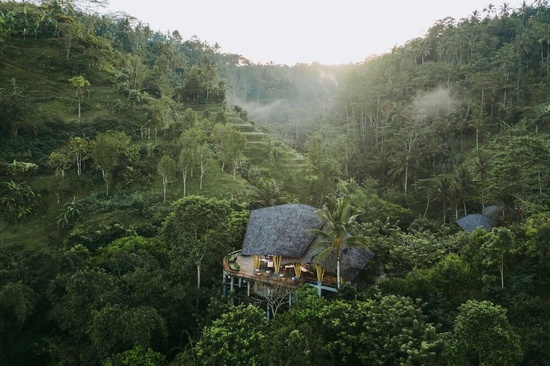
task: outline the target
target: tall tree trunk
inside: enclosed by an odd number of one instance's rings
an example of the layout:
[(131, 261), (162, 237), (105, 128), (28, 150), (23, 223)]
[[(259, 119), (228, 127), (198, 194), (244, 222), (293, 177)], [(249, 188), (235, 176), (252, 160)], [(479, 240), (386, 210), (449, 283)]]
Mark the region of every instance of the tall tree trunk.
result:
[(200, 298), (201, 278), (201, 265), (204, 254), (199, 257), (201, 258), (195, 261), (195, 262), (197, 266), (197, 291), (196, 306), (196, 310), (198, 313), (200, 302)]
[(197, 288), (200, 289), (201, 285), (201, 265), (200, 261), (198, 262), (197, 263)]
[(205, 174), (207, 167), (206, 163), (201, 162), (200, 167), (200, 180), (199, 189), (202, 190), (204, 174)]
[(340, 256), (338, 256), (337, 261), (337, 288), (340, 289), (340, 284), (341, 280), (340, 273)]
[(183, 194), (185, 197), (186, 193), (186, 185), (187, 171), (185, 170), (182, 171), (183, 188)]
[(197, 292), (196, 303), (196, 307), (195, 311), (198, 312), (200, 303), (200, 266), (200, 262), (198, 262), (197, 265), (197, 275), (198, 273), (197, 282)]
[(103, 169), (101, 169), (102, 173), (102, 176), (105, 182), (106, 186), (106, 194), (108, 197), (109, 193), (109, 188), (108, 173)]
[(404, 184), (404, 190), (405, 200), (407, 196), (408, 180), (408, 170), (409, 166), (408, 159), (408, 155), (406, 158), (405, 167)]
[(77, 175), (81, 175), (81, 168), (82, 156), (80, 152), (77, 152), (76, 155), (77, 171)]
[(423, 217), (426, 218), (429, 208), (431, 201), (431, 193), (429, 193), (427, 197), (427, 200), (425, 209)]

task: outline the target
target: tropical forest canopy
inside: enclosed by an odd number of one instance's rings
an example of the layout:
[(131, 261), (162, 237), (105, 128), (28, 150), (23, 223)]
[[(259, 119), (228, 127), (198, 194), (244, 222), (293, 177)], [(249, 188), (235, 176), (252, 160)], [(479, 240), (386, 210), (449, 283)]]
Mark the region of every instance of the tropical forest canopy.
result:
[[(31, 2), (0, 1), (0, 365), (230, 365), (331, 364), (550, 365), (549, 241), (550, 237), (550, 8), (545, 0), (516, 9), (492, 4), (464, 19), (442, 18), (422, 36), (362, 63), (336, 66), (253, 64), (242, 55), (221, 53), (218, 45), (194, 38), (183, 40), (179, 32), (161, 33), (127, 14), (101, 15), (86, 9), (100, 1), (45, 1)], [(328, 211), (344, 196), (358, 213), (349, 234), (368, 237), (368, 246), (375, 255), (355, 284), (346, 283), (336, 295), (319, 298), (307, 288), (300, 289), (295, 303), (267, 321), (263, 299), (222, 297), (220, 283), (222, 257), (241, 246), (250, 210), (290, 202), (308, 204)], [(494, 229), (465, 232), (455, 221), (465, 216), (485, 212), (492, 208)]]

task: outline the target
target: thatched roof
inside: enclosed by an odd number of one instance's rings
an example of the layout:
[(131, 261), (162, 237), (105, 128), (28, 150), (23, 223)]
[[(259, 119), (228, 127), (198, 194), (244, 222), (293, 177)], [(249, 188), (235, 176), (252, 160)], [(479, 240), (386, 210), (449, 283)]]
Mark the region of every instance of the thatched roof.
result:
[(481, 227), (487, 231), (491, 231), (495, 224), (494, 220), (487, 216), (480, 214), (470, 214), (456, 221), (459, 226), (465, 231), (469, 233), (473, 232), (473, 231), (479, 227)]
[[(344, 247), (340, 258), (341, 276), (347, 280), (355, 280), (366, 265), (374, 256), (373, 252), (366, 248), (360, 247)], [(307, 263), (318, 263), (329, 272), (333, 273), (337, 273), (337, 261), (336, 254), (332, 252), (322, 259), (318, 258), (318, 255), (326, 248), (318, 245), (317, 242), (310, 246), (304, 255), (303, 261)]]
[[(309, 263), (319, 263), (329, 272), (336, 273), (336, 258), (334, 254), (329, 254), (322, 260), (316, 257), (325, 249), (317, 244), (316, 235), (309, 229), (322, 229), (322, 223), (316, 212), (315, 208), (307, 205), (299, 204), (287, 204), (254, 210), (251, 212), (243, 244), (241, 255), (273, 255), (282, 256), (282, 264), (298, 262)], [(374, 255), (370, 250), (363, 248), (350, 247), (343, 249), (341, 260), (341, 276), (347, 280), (354, 280)]]
[(482, 213), (483, 215), (488, 217), (494, 220), (499, 218), (499, 217), (503, 215), (504, 208), (500, 206), (496, 205), (492, 205), (483, 208)]
[[(341, 258), (341, 276), (348, 281), (356, 279), (367, 263), (371, 261), (374, 256), (373, 252), (366, 248), (350, 247), (343, 250)], [(336, 273), (336, 262), (335, 260), (331, 262), (333, 268), (329, 267), (325, 267), (331, 272)]]
[(287, 204), (254, 210), (251, 213), (244, 240), (242, 251), (242, 255), (275, 255), (279, 256), (300, 258), (316, 236), (308, 230), (313, 229), (320, 229), (322, 225), (321, 221), (315, 212), (315, 208), (307, 205), (299, 204)]

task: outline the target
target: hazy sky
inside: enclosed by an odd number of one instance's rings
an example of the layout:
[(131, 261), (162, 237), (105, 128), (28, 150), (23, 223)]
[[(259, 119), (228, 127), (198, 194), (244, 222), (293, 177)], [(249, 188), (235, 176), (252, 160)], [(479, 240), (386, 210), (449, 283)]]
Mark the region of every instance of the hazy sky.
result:
[[(422, 36), (438, 20), (450, 16), (458, 20), (468, 16), (475, 10), (481, 11), (492, 1), (488, 0), (378, 0), (374, 1), (362, 0), (212, 0), (159, 0), (149, 1), (127, 0), (110, 0), (111, 11), (123, 11), (147, 23), (154, 29), (164, 32), (178, 30), (185, 40), (195, 35), (200, 39), (212, 45), (217, 42), (221, 47), (222, 52), (240, 54), (253, 62), (287, 64), (319, 62), (325, 64), (359, 63), (369, 56), (389, 52), (394, 45), (402, 45), (411, 39)], [(518, 8), (523, 1), (507, 1), (511, 7)], [(493, 1), (497, 11), (504, 2)]]

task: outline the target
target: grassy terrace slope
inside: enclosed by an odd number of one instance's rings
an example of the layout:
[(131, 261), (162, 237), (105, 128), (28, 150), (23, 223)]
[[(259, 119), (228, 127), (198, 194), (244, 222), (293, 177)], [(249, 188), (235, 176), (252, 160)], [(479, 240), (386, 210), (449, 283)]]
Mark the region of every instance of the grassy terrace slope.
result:
[[(0, 135), (0, 162), (23, 161), (38, 164), (38, 171), (17, 180), (27, 183), (36, 194), (36, 203), (32, 208), (33, 214), (16, 223), (0, 220), (0, 243), (25, 243), (32, 246), (41, 246), (59, 242), (66, 232), (57, 224), (67, 206), (73, 199), (81, 202), (81, 224), (92, 227), (102, 225), (120, 224), (127, 228), (143, 226), (162, 217), (168, 210), (171, 203), (184, 195), (181, 173), (176, 173), (168, 184), (167, 201), (163, 201), (162, 177), (157, 173), (157, 164), (163, 154), (171, 154), (178, 161), (173, 145), (174, 137), (169, 135), (170, 129), (158, 132), (156, 136), (143, 137), (140, 128), (146, 124), (150, 107), (156, 101), (151, 97), (129, 108), (127, 97), (114, 82), (111, 75), (101, 71), (97, 67), (83, 63), (78, 47), (73, 51), (74, 59), (66, 60), (61, 41), (27, 39), (4, 43), (0, 58), (0, 88), (7, 90), (15, 87), (23, 93), (33, 111), (33, 116), (19, 124), (16, 136), (5, 127)], [(304, 158), (286, 145), (273, 140), (269, 133), (251, 122), (243, 120), (236, 112), (228, 111), (221, 104), (201, 104), (190, 106), (200, 113), (208, 110), (212, 122), (218, 112), (224, 111), (229, 122), (248, 138), (245, 153), (247, 163), (241, 172), (249, 178), (257, 179), (260, 175), (280, 181), (291, 193), (305, 166)], [(108, 196), (101, 172), (90, 155), (84, 159), (82, 175), (77, 176), (74, 161), (70, 163), (63, 178), (47, 165), (49, 155), (54, 151), (64, 148), (71, 137), (84, 137), (92, 141), (97, 134), (108, 130), (123, 131), (131, 138), (129, 147), (139, 153), (139, 159), (122, 163), (113, 173), (114, 180)], [(239, 176), (235, 180), (229, 172), (222, 172), (219, 162), (211, 160), (204, 175), (201, 189), (198, 168), (193, 169), (187, 179), (186, 193), (222, 198), (234, 198), (242, 202), (252, 200), (253, 188), (249, 182)], [(81, 102), (83, 116), (78, 120), (78, 100), (75, 94), (75, 87), (67, 80), (76, 75), (84, 75), (90, 83)], [(0, 182), (8, 182), (15, 178), (0, 169)], [(174, 109), (181, 114), (189, 106), (176, 102)]]
[[(247, 145), (244, 154), (249, 162), (260, 169), (264, 174), (281, 182), (286, 182), (287, 189), (292, 189), (291, 185), (295, 183), (294, 178), (303, 173), (307, 166), (304, 156), (294, 150), (284, 143), (274, 140), (264, 126), (259, 126), (252, 121), (245, 121), (235, 111), (226, 111), (225, 114), (228, 121), (234, 128), (247, 137)], [(219, 107), (208, 106), (211, 116), (220, 111)]]
[(229, 123), (238, 131), (247, 137), (247, 145), (245, 151), (246, 158), (253, 163), (268, 168), (274, 160), (285, 160), (285, 168), (291, 170), (295, 168), (306, 168), (306, 163), (304, 157), (286, 144), (274, 140), (265, 126), (259, 126), (253, 121), (243, 120), (236, 111), (228, 110), (219, 105), (211, 104), (207, 105), (197, 105), (192, 108), (200, 112), (208, 111), (212, 123), (216, 115), (219, 111), (224, 113)]

